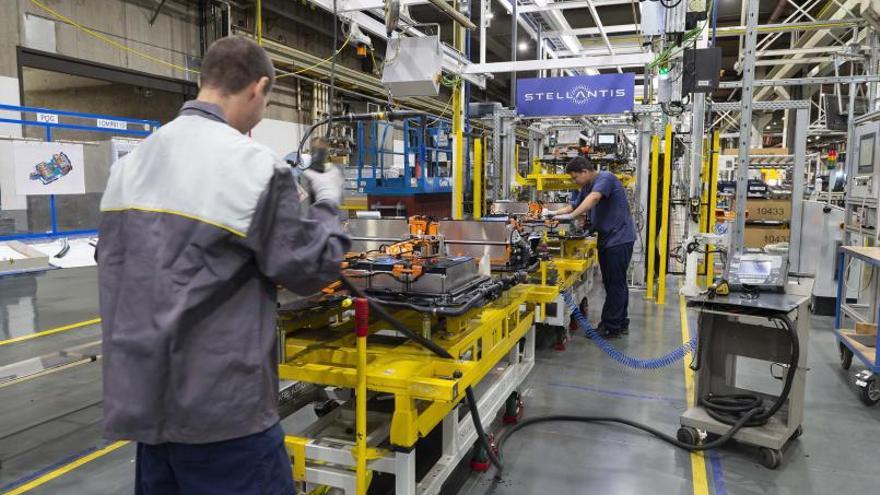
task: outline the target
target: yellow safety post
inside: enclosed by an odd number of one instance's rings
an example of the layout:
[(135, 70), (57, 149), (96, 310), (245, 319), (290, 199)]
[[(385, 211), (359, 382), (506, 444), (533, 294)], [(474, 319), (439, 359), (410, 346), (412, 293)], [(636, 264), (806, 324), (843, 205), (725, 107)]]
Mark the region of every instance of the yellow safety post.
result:
[[(710, 164), (708, 193), (709, 197), (709, 203), (707, 223), (707, 228), (706, 232), (710, 233), (714, 232), (716, 222), (715, 217), (717, 206), (718, 169), (719, 155), (721, 150), (720, 145), (720, 133), (717, 131), (713, 132)], [(706, 283), (707, 287), (714, 283), (714, 255), (711, 253), (715, 245), (709, 244), (706, 249), (708, 253), (706, 257)]]
[(647, 284), (646, 299), (654, 299), (654, 291), (656, 243), (656, 210), (659, 176), (659, 136), (655, 135), (652, 137), (651, 154), (650, 185), (649, 189), (648, 214), (649, 222), (647, 236), (647, 247), (646, 251), (647, 259)]
[(364, 298), (357, 298), (355, 302), (355, 328), (357, 339), (356, 347), (357, 353), (356, 416), (356, 495), (366, 495), (368, 486), (366, 465), (367, 461), (367, 442), (366, 438), (367, 420), (367, 338), (369, 326), (369, 312), (368, 301)]
[(665, 131), (664, 159), (663, 168), (663, 188), (659, 250), (659, 260), (657, 304), (665, 304), (666, 281), (668, 257), (669, 213), (669, 208), (671, 188), (672, 129), (672, 125), (667, 123)]
[(473, 180), (473, 217), (476, 221), (482, 218), (483, 184), (483, 138), (478, 138), (474, 140), (474, 157)]
[(258, 45), (262, 46), (262, 15), (261, 0), (257, 0), (256, 3), (255, 28), (255, 35)]
[[(453, 182), (454, 180), (452, 203), (452, 218), (456, 220), (463, 219), (464, 154), (464, 120), (463, 83), (458, 82), (452, 90), (453, 107), (452, 111), (453, 137)], [(464, 52), (464, 30), (457, 23), (453, 23), (453, 36), (454, 46), (459, 52)], [(460, 2), (455, 1), (456, 9)]]

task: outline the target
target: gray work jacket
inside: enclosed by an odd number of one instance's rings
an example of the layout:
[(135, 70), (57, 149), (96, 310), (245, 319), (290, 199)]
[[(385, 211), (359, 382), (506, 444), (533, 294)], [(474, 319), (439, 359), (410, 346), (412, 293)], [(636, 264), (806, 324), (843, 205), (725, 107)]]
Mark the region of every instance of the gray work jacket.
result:
[(219, 106), (190, 101), (177, 118), (140, 143), (135, 150), (113, 164), (102, 201), (98, 263), (103, 339), (104, 419), (105, 437), (155, 444), (166, 442), (205, 443), (237, 438), (262, 431), (277, 423), (277, 377), (276, 286), (280, 284), (299, 294), (312, 293), (338, 277), (340, 262), (349, 245), (333, 204), (302, 205), (288, 165), (267, 148), (226, 124)]

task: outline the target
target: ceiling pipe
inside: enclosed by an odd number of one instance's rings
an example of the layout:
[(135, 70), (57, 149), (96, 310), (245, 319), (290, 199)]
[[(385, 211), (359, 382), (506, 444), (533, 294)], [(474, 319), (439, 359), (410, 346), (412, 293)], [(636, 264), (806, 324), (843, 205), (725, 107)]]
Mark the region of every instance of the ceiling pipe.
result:
[(466, 29), (471, 30), (475, 29), (477, 26), (465, 15), (454, 8), (444, 0), (427, 0), (432, 4), (453, 20)]
[(781, 16), (789, 0), (778, 0), (768, 20), (767, 24), (773, 23)]

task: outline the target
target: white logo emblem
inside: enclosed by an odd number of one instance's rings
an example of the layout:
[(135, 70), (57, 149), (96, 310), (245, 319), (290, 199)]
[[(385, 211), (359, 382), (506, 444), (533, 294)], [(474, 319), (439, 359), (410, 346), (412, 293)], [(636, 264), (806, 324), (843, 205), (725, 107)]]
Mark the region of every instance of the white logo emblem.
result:
[(578, 105), (583, 105), (587, 103), (590, 99), (590, 90), (587, 86), (583, 85), (579, 85), (572, 88), (570, 93), (570, 97), (573, 102)]

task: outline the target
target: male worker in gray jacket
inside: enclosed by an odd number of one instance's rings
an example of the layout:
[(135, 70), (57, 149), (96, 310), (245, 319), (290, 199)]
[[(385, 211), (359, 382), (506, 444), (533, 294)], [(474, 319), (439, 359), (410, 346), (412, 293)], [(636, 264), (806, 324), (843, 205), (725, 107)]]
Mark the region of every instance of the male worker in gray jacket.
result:
[(338, 277), (340, 262), (350, 243), (337, 219), (343, 179), (337, 167), (327, 172), (306, 171), (305, 186), (314, 204), (304, 206), (288, 166), (270, 150), (245, 135), (262, 119), (274, 79), (273, 63), (260, 47), (244, 37), (228, 37), (213, 43), (202, 61), (198, 99), (185, 103), (178, 117), (113, 165), (102, 201), (98, 262), (103, 335), (104, 425), (107, 438), (137, 441), (136, 493), (145, 495), (192, 494), (294, 494), (290, 460), (285, 451), (277, 409), (276, 288), (279, 284), (301, 294), (313, 292)]

